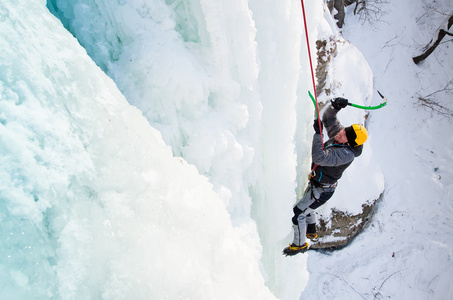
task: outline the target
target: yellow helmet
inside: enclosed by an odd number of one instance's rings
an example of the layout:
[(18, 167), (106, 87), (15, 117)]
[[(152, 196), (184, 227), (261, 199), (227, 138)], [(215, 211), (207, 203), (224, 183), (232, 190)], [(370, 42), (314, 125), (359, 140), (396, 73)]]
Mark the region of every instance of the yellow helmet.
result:
[(349, 127), (346, 127), (345, 130), (348, 141), (349, 144), (354, 147), (361, 145), (367, 140), (368, 133), (365, 127), (359, 124), (354, 124)]

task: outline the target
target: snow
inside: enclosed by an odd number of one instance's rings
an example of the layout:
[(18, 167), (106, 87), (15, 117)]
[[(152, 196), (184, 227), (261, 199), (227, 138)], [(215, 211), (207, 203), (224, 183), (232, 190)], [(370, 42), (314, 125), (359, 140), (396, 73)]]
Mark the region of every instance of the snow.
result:
[[(437, 7), (405, 0), (384, 4), (382, 19), (368, 23), (348, 9), (345, 27), (340, 31), (321, 1), (307, 1), (305, 5), (313, 59), (318, 38), (335, 38), (338, 53), (329, 68), (327, 82), (334, 96), (342, 96), (359, 105), (377, 105), (382, 101), (375, 90), (379, 90), (389, 99), (386, 107), (369, 113), (349, 107), (338, 114), (343, 124), (366, 122), (369, 135), (363, 154), (346, 171), (333, 198), (317, 211), (320, 216), (329, 216), (332, 207), (359, 214), (362, 205), (384, 195), (370, 224), (347, 248), (329, 255), (314, 252), (287, 258), (280, 253), (291, 240), (292, 206), (305, 187), (309, 170), (313, 107), (306, 91), (312, 90), (300, 1), (214, 1), (210, 0), (46, 1), (5, 0), (0, 5), (0, 183), (0, 233), (0, 298), (5, 299), (276, 299), (381, 299), (445, 299), (452, 293), (449, 282), (453, 276), (451, 226), (453, 171), (449, 168), (452, 155), (451, 120), (420, 106), (416, 100), (443, 89), (453, 76), (448, 42), (443, 43), (427, 60), (417, 66), (412, 61), (446, 21), (449, 7), (446, 0), (436, 2)], [(443, 105), (450, 108), (451, 93), (437, 92), (434, 97)], [(319, 102), (327, 102), (332, 95), (320, 94)]]

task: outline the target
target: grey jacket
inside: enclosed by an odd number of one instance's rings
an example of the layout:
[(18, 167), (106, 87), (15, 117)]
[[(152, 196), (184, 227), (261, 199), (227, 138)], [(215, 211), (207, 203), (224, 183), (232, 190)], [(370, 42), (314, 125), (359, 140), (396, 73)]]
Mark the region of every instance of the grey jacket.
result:
[(315, 175), (311, 178), (323, 184), (334, 184), (339, 179), (340, 179), (345, 169), (351, 164), (355, 157), (358, 157), (362, 152), (363, 146), (352, 147), (346, 144), (339, 144), (335, 142), (334, 138), (336, 134), (344, 128), (337, 118), (338, 111), (330, 105), (323, 114), (322, 122), (327, 132), (329, 137), (328, 141), (324, 143), (324, 150), (322, 147), (321, 134), (314, 134), (312, 145), (312, 159), (313, 165), (318, 165), (315, 170)]

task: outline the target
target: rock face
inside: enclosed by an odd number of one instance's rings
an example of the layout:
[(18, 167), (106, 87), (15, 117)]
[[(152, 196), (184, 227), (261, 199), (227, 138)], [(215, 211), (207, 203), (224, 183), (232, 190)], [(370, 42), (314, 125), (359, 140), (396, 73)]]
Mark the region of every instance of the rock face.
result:
[(376, 206), (384, 195), (382, 193), (377, 200), (362, 205), (362, 213), (356, 215), (348, 214), (339, 210), (333, 209), (328, 219), (320, 219), (317, 231), (320, 238), (319, 242), (311, 245), (310, 249), (319, 250), (328, 250), (326, 251), (338, 250), (348, 245), (369, 223), (373, 216), (376, 210)]
[[(329, 251), (338, 250), (348, 245), (366, 226), (372, 218), (376, 209), (376, 205), (382, 198), (382, 193), (377, 199), (368, 202), (362, 205), (362, 212), (356, 215), (350, 214), (340, 210), (332, 209), (329, 217), (319, 217), (319, 223), (317, 226), (317, 232), (320, 238), (319, 242), (311, 245), (309, 249), (324, 251)], [(327, 96), (335, 93), (335, 86), (332, 82), (328, 80), (330, 63), (335, 59), (337, 52), (338, 44), (346, 42), (339, 36), (332, 36), (329, 38), (316, 41), (317, 53), (316, 78), (317, 82), (316, 91), (319, 96), (323, 93)], [(337, 12), (343, 11), (343, 16), (335, 15), (335, 19), (344, 22), (344, 7), (356, 1), (338, 0), (331, 0), (326, 2), (332, 13), (334, 7)], [(325, 105), (330, 102), (319, 102), (319, 110), (322, 110)], [(340, 28), (341, 26), (337, 23)]]
[(327, 6), (331, 14), (333, 14), (334, 19), (338, 21), (336, 23), (339, 28), (342, 28), (344, 24), (345, 18), (345, 7), (350, 5), (356, 2), (356, 6), (360, 3), (356, 0), (328, 0), (327, 2)]
[(332, 60), (335, 56), (337, 47), (336, 42), (332, 36), (329, 40), (317, 40), (316, 44), (317, 50), (317, 55), (316, 78), (317, 80), (316, 91), (319, 96), (323, 91), (328, 95), (330, 94), (330, 88), (326, 89), (326, 83), (328, 72), (329, 65)]

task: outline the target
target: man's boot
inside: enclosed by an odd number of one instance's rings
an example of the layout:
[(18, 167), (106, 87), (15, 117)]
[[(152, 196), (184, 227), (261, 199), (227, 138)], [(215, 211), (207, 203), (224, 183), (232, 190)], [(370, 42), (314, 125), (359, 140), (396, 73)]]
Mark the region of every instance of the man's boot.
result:
[(304, 230), (300, 230), (300, 226), (298, 225), (293, 225), (294, 232), (294, 236), (293, 243), (291, 244), (283, 250), (283, 254), (287, 256), (292, 256), (297, 254), (306, 252), (308, 249), (309, 244), (305, 241)]
[(319, 238), (319, 237), (316, 232), (316, 224), (307, 224), (306, 235), (306, 237), (312, 241), (313, 242), (318, 242)]

